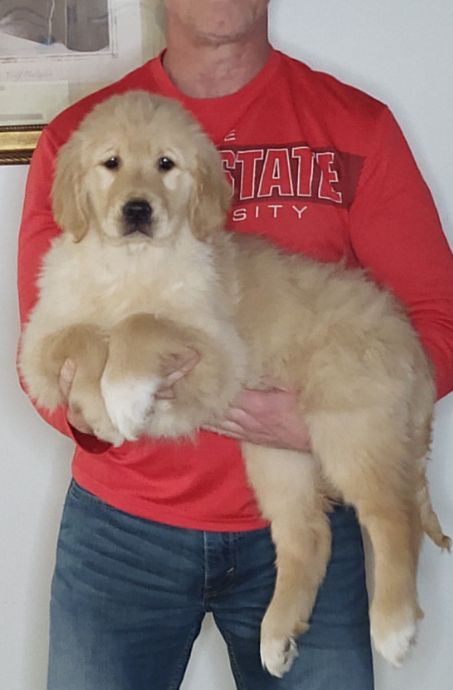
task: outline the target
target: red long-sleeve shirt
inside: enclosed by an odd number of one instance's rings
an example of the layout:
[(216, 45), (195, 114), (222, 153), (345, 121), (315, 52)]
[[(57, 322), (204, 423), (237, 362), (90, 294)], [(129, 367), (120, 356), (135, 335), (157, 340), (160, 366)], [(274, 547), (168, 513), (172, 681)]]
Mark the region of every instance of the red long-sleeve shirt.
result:
[[(273, 50), (263, 70), (239, 92), (217, 99), (192, 99), (181, 94), (167, 76), (158, 57), (111, 86), (92, 95), (63, 112), (45, 129), (33, 158), (28, 181), (19, 244), (19, 292), (22, 323), (36, 301), (36, 276), (51, 239), (59, 232), (51, 213), (50, 193), (55, 154), (91, 107), (111, 95), (133, 89), (143, 89), (179, 99), (198, 119), (221, 152), (226, 173), (235, 189), (235, 201), (229, 224), (234, 231), (264, 234), (283, 247), (326, 261), (346, 260), (349, 266), (364, 266), (377, 281), (389, 287), (404, 303), (435, 366), (439, 397), (453, 389), (453, 260), (430, 195), (399, 128), (386, 106), (366, 95)], [(113, 506), (139, 516), (189, 528), (216, 530), (247, 530), (263, 525), (247, 482), (237, 442), (202, 431), (196, 443), (157, 443), (145, 440), (113, 449), (89, 436), (73, 433), (67, 422), (64, 407), (51, 414), (39, 411), (50, 424), (76, 440), (73, 475), (82, 486)]]

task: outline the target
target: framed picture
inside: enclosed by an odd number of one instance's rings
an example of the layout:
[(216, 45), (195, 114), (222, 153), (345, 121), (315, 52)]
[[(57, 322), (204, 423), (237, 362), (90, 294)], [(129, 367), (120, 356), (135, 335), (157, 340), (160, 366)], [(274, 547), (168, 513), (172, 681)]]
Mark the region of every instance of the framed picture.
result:
[(164, 45), (162, 0), (0, 0), (0, 164), (28, 163), (41, 130), (56, 114), (80, 98), (108, 83), (113, 82), (159, 52)]

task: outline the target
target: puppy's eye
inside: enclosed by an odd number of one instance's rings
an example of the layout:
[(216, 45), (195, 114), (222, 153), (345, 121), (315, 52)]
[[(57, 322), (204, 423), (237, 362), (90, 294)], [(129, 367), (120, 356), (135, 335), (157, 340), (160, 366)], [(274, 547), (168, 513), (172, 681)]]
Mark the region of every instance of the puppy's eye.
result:
[(165, 172), (170, 170), (174, 168), (176, 164), (169, 158), (165, 156), (164, 156), (160, 158), (159, 157), (157, 165), (159, 170)]
[(117, 156), (112, 156), (101, 164), (109, 170), (117, 170), (120, 166), (120, 158)]

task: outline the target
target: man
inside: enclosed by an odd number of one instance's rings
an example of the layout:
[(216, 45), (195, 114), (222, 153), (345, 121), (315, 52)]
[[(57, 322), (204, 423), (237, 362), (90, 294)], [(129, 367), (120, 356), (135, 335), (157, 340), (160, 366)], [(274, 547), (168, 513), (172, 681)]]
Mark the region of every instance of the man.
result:
[[(264, 392), (244, 391), (219, 429), (203, 432), (195, 444), (160, 444), (143, 441), (113, 449), (93, 437), (79, 410), (62, 408), (46, 419), (77, 442), (71, 486), (64, 511), (52, 591), (49, 690), (161, 690), (179, 687), (205, 611), (211, 611), (227, 644), (237, 687), (249, 690), (371, 690), (373, 683), (362, 544), (354, 512), (342, 507), (332, 513), (333, 551), (326, 578), (319, 594), (309, 630), (299, 641), (299, 656), (291, 671), (279, 681), (262, 670), (259, 654), (259, 626), (274, 586), (273, 544), (247, 485), (236, 439), (299, 450), (310, 448), (307, 431), (297, 412), (294, 392), (275, 389)], [(221, 151), (226, 173), (236, 191), (230, 226), (236, 231), (265, 233), (279, 245), (327, 261), (345, 260), (351, 266), (365, 266), (377, 281), (389, 286), (404, 301), (436, 368), (439, 396), (449, 392), (453, 383), (453, 262), (429, 194), (396, 123), (384, 105), (271, 49), (267, 36), (267, 0), (166, 0), (168, 49), (162, 56), (66, 111), (49, 126), (42, 137), (31, 168), (20, 240), (19, 281), (23, 320), (36, 299), (35, 280), (41, 257), (58, 231), (50, 213), (50, 174), (57, 151), (91, 107), (111, 94), (141, 88), (179, 99), (198, 119)], [(170, 376), (160, 395), (172, 395), (171, 384), (197, 364), (195, 359)], [(70, 362), (62, 369), (62, 388), (68, 393), (74, 371)]]

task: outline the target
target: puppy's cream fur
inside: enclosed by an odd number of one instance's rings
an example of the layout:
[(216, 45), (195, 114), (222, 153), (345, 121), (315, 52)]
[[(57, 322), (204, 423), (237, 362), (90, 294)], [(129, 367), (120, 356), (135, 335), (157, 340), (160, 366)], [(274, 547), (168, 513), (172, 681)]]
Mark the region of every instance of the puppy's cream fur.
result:
[[(265, 376), (300, 390), (300, 409), (309, 427), (312, 453), (301, 453), (243, 444), (244, 459), (264, 517), (270, 520), (277, 553), (277, 579), (274, 595), (262, 623), (261, 655), (264, 666), (277, 677), (289, 669), (295, 653), (294, 637), (305, 631), (330, 553), (330, 533), (326, 514), (329, 496), (353, 505), (373, 544), (375, 566), (371, 624), (375, 645), (391, 663), (400, 664), (414, 639), (419, 611), (416, 590), (416, 572), (421, 538), (424, 531), (441, 547), (449, 546), (430, 505), (424, 463), (429, 449), (434, 395), (433, 375), (420, 343), (404, 312), (389, 293), (377, 287), (361, 272), (285, 254), (261, 239), (226, 233), (223, 229), (230, 196), (216, 150), (192, 120), (176, 103), (138, 91), (104, 101), (89, 114), (58, 155), (53, 195), (55, 218), (63, 230), (45, 258), (39, 282), (40, 297), (24, 332), (19, 366), (30, 392), (39, 404), (52, 409), (62, 402), (58, 386), (58, 372), (67, 356), (78, 362), (77, 376), (71, 394), (98, 436), (116, 443), (145, 434), (178, 437), (223, 417), (229, 403), (243, 386), (259, 387)], [(175, 400), (154, 400), (160, 379), (186, 359), (192, 348), (201, 355), (198, 365), (175, 385)], [(126, 202), (138, 199), (147, 203), (153, 214), (131, 233), (123, 212)], [(118, 164), (114, 169), (104, 164), (113, 158)], [(162, 169), (162, 158), (175, 164)]]

